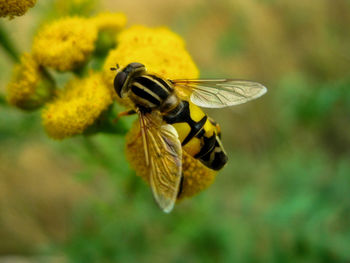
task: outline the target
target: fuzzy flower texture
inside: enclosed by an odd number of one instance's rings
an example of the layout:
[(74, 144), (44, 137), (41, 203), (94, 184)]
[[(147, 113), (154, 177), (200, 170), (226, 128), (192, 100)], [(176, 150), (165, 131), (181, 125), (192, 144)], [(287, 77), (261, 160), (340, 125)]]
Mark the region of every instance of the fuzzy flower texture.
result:
[[(44, 26), (35, 37), (31, 53), (23, 55), (20, 65), (15, 68), (13, 78), (8, 87), (8, 99), (9, 103), (22, 109), (35, 109), (43, 106), (42, 115), (43, 125), (48, 135), (55, 139), (62, 139), (85, 133), (92, 127), (101, 122), (103, 116), (110, 111), (112, 104), (116, 102), (130, 109), (130, 101), (118, 98), (114, 92), (113, 83), (116, 72), (109, 69), (118, 63), (121, 68), (132, 62), (137, 62), (145, 64), (148, 71), (169, 79), (184, 78), (198, 78), (199, 72), (191, 57), (187, 51), (183, 39), (166, 27), (152, 28), (141, 26), (134, 26), (124, 30), (126, 19), (123, 14), (103, 13), (91, 18), (69, 17), (58, 20)], [(216, 174), (197, 160), (184, 152), (183, 157), (183, 169), (184, 181), (182, 194), (180, 198), (191, 196), (206, 188), (214, 181)], [(146, 164), (144, 153), (140, 150), (143, 146), (137, 121), (132, 127), (126, 137), (126, 156), (138, 175), (148, 182), (149, 169)], [(76, 75), (66, 83), (63, 88), (57, 88), (57, 83), (51, 78), (49, 73), (54, 70), (58, 72), (72, 72)], [(90, 70), (84, 74), (78, 74), (94, 56), (103, 56), (104, 63), (101, 70)], [(108, 48), (109, 52), (99, 52), (101, 45), (104, 49)], [(100, 40), (109, 39), (107, 44)], [(110, 42), (111, 36), (115, 39)]]
[(15, 17), (13, 16), (21, 16), (25, 14), (29, 8), (31, 8), (35, 5), (36, 1), (37, 0), (0, 0), (0, 17), (8, 17), (11, 19)]

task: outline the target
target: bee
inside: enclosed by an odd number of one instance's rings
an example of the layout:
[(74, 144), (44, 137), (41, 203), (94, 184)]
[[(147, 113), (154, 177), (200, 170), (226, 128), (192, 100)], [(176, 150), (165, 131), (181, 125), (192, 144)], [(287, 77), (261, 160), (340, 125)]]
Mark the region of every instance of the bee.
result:
[(211, 108), (221, 108), (241, 104), (257, 98), (266, 93), (267, 89), (261, 84), (249, 81), (229, 79), (183, 79), (171, 80), (162, 78), (154, 74), (150, 74), (142, 63), (130, 63), (120, 71), (118, 66), (111, 70), (119, 70), (114, 79), (114, 90), (120, 98), (129, 98), (134, 108), (119, 115), (138, 114), (146, 164), (149, 169), (149, 182), (155, 201), (164, 212), (169, 213), (173, 208), (177, 198), (180, 193), (182, 178), (182, 150), (200, 161), (210, 169), (219, 170), (227, 163), (228, 158), (220, 139), (221, 137), (220, 126), (212, 119), (206, 115), (200, 107)]

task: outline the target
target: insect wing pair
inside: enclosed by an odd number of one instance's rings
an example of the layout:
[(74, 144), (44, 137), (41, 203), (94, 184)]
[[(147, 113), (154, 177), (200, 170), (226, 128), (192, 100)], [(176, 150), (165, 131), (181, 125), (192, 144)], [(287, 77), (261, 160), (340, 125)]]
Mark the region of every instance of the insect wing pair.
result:
[[(149, 168), (149, 182), (155, 199), (157, 203), (164, 212), (168, 213), (173, 209), (178, 193), (182, 171), (182, 150), (176, 129), (172, 125), (167, 124), (163, 121), (159, 111), (152, 111), (149, 113), (144, 113), (138, 110), (141, 131), (144, 148), (146, 163)], [(195, 104), (201, 107), (210, 108), (221, 108), (241, 104), (257, 98), (266, 93), (267, 89), (262, 85), (255, 82), (229, 79), (193, 80), (184, 79), (182, 80), (170, 80), (181, 99), (189, 99)]]

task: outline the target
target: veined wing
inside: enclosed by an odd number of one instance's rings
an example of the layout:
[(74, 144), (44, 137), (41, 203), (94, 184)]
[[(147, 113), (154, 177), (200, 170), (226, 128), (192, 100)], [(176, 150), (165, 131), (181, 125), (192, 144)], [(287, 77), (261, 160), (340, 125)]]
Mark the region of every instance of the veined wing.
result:
[(145, 150), (146, 162), (149, 168), (149, 182), (155, 199), (157, 203), (164, 212), (169, 213), (173, 208), (178, 194), (182, 171), (182, 150), (176, 129), (172, 125), (164, 124), (160, 115), (159, 112), (154, 111), (150, 113), (139, 113), (143, 142)]
[(185, 79), (181, 80), (170, 80), (176, 87), (180, 89), (180, 96), (189, 97), (193, 103), (199, 106), (209, 108), (221, 108), (241, 104), (257, 98), (261, 96), (267, 92), (266, 87), (259, 83), (250, 81), (230, 79), (197, 79), (189, 80)]

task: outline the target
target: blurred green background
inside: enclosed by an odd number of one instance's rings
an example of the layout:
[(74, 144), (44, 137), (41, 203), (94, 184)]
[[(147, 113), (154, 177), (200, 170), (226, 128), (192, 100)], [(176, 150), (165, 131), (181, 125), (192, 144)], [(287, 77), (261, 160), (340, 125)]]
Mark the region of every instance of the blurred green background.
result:
[[(77, 137), (60, 141), (51, 140), (46, 136), (40, 123), (40, 112), (26, 113), (8, 106), (3, 99), (0, 103), (0, 262), (267, 262), (350, 262), (350, 65), (350, 2), (346, 0), (222, 0), (216, 1), (182, 0), (113, 1), (101, 0), (97, 4), (92, 1), (82, 8), (85, 13), (109, 10), (125, 12), (128, 18), (128, 25), (141, 24), (152, 26), (166, 25), (183, 37), (203, 77), (228, 77), (255, 80), (265, 84), (269, 93), (256, 101), (230, 109), (209, 111), (222, 126), (223, 142), (229, 155), (229, 163), (219, 174), (215, 182), (210, 188), (196, 196), (179, 203), (170, 215), (162, 213), (154, 203), (149, 187), (130, 168), (124, 156), (124, 137), (119, 135), (97, 135), (89, 138)], [(0, 22), (21, 52), (29, 51), (34, 34), (41, 23), (59, 12), (55, 7), (55, 1), (40, 0), (25, 16), (10, 20), (2, 18)], [(10, 78), (14, 61), (0, 48), (0, 96), (4, 97), (6, 85)]]

